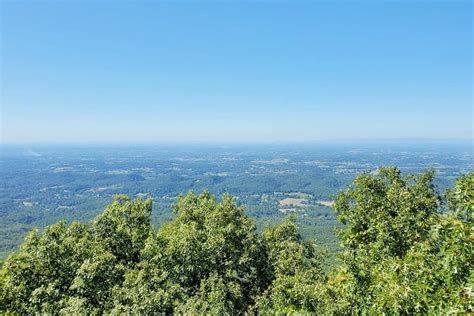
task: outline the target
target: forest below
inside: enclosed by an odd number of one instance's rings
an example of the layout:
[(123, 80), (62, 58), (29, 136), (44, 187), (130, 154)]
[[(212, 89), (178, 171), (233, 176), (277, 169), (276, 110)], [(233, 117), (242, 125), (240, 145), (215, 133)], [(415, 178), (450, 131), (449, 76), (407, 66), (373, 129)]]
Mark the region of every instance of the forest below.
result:
[(245, 207), (245, 213), (254, 219), (259, 233), (267, 226), (277, 225), (291, 213), (299, 215), (296, 222), (304, 239), (316, 239), (319, 246), (327, 249), (332, 261), (339, 250), (339, 240), (333, 229), (340, 226), (331, 207), (338, 193), (348, 187), (359, 173), (377, 170), (378, 166), (396, 166), (406, 174), (417, 174), (428, 169), (436, 170), (434, 184), (441, 193), (452, 186), (456, 178), (473, 170), (471, 142), (453, 143), (434, 142), (420, 143), (375, 143), (358, 142), (345, 144), (333, 143), (323, 144), (201, 145), (83, 146), (64, 145), (52, 146), (44, 145), (0, 146), (0, 260), (5, 259), (11, 251), (16, 251), (27, 233), (35, 228), (42, 229), (60, 220), (90, 222), (112, 201), (114, 195), (125, 194), (132, 198), (153, 199), (151, 221), (155, 228), (174, 219), (171, 209), (180, 194), (190, 191), (199, 193), (205, 190), (219, 198), (227, 193), (235, 197), (237, 205)]
[(156, 227), (151, 222), (152, 203), (150, 199), (132, 199), (125, 195), (116, 195), (102, 213), (88, 223), (60, 221), (41, 230), (32, 230), (18, 249), (3, 262), (0, 272), (0, 314), (208, 314), (212, 315), (309, 313), (329, 315), (356, 314), (453, 314), (472, 313), (474, 274), (472, 267), (474, 260), (474, 172), (459, 177), (450, 189), (439, 193), (434, 183), (434, 172), (428, 171), (415, 175), (406, 175), (393, 166), (359, 174), (351, 185), (337, 195), (333, 208), (338, 224), (336, 231), (340, 244), (336, 262), (327, 259), (327, 253), (316, 241), (303, 238), (295, 218), (291, 215), (277, 225), (258, 230), (255, 222), (230, 194), (224, 194), (220, 199), (208, 192), (179, 196), (173, 207), (173, 219)]

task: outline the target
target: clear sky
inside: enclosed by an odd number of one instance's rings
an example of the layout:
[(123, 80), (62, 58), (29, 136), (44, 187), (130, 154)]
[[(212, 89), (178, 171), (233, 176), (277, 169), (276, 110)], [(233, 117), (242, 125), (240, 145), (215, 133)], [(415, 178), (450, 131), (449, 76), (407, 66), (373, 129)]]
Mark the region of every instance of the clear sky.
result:
[(172, 2), (140, 1), (5, 1), (1, 3), (1, 120), (2, 142), (157, 142), (312, 141), (337, 139), (426, 138), (471, 138), (473, 120), (472, 1), (349, 1), (343, 2), (257, 1)]

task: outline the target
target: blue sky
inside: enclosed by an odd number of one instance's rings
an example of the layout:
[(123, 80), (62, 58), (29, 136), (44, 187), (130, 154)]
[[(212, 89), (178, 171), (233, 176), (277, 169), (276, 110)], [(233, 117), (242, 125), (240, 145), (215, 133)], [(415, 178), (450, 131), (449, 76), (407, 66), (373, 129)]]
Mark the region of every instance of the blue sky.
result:
[(2, 142), (209, 142), (311, 141), (345, 139), (444, 138), (472, 138), (472, 5), (470, 1), (423, 1), (365, 1), (328, 2), (271, 1), (247, 2), (228, 1), (214, 2), (100, 1), (2, 1), (1, 50), (1, 108)]

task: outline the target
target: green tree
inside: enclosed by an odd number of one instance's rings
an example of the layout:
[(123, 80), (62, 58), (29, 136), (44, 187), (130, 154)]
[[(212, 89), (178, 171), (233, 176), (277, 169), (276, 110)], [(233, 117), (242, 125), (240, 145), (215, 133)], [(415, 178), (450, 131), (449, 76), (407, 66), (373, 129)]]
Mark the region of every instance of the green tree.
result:
[(270, 277), (273, 281), (267, 290), (260, 298), (258, 302), (258, 310), (263, 313), (267, 313), (271, 314), (275, 313), (284, 314), (297, 312), (300, 313), (311, 313), (323, 311), (324, 274), (322, 268), (322, 253), (318, 252), (314, 243), (303, 240), (295, 223), (295, 218), (290, 218), (275, 228), (269, 228), (264, 231), (263, 238), (269, 257), (269, 265)]
[(123, 264), (134, 264), (139, 262), (140, 251), (144, 246), (144, 244), (149, 235), (152, 228), (151, 223), (152, 201), (138, 199), (134, 202), (128, 197), (124, 195), (116, 195), (111, 204), (93, 221), (92, 228), (93, 239), (99, 243), (115, 257), (117, 261)]
[(359, 174), (352, 186), (338, 196), (335, 206), (336, 215), (344, 226), (339, 232), (341, 240), (340, 264), (327, 275), (322, 271), (323, 255), (313, 242), (302, 239), (294, 218), (289, 218), (276, 227), (268, 228), (259, 235), (253, 222), (231, 196), (225, 194), (220, 201), (207, 192), (197, 195), (191, 193), (179, 197), (174, 207), (175, 219), (156, 230), (151, 225), (151, 201), (138, 199), (134, 201), (123, 195), (116, 196), (109, 206), (89, 224), (57, 222), (41, 232), (31, 231), (18, 251), (7, 258), (0, 269), (0, 312), (20, 314), (190, 314), (229, 315), (249, 313), (272, 314), (404, 314), (453, 314), (472, 313), (473, 263), (474, 259), (473, 194), (474, 172), (459, 178), (452, 189), (447, 191), (448, 211), (443, 213), (433, 182), (434, 173), (426, 172), (416, 176), (402, 176), (397, 168), (382, 168), (377, 174)]
[[(173, 311), (176, 307), (182, 311), (204, 313), (226, 309), (231, 313), (244, 311), (254, 300), (256, 296), (265, 286), (265, 270), (266, 258), (264, 249), (256, 231), (255, 224), (244, 213), (243, 208), (236, 206), (234, 198), (224, 195), (221, 202), (217, 202), (215, 197), (206, 192), (200, 195), (190, 193), (185, 196), (180, 196), (174, 207), (176, 219), (162, 226), (158, 232), (149, 238), (142, 252), (142, 259), (137, 270), (128, 274), (125, 283), (125, 287), (117, 297), (117, 306), (126, 311), (144, 311), (152, 313)], [(210, 300), (224, 304), (220, 307), (208, 305)], [(154, 297), (149, 302), (146, 297)], [(220, 297), (225, 297), (225, 301), (220, 301)], [(143, 302), (147, 302), (145, 310)]]
[(469, 173), (469, 174), (462, 176), (456, 180), (454, 187), (446, 191), (446, 197), (451, 215), (458, 217), (466, 221), (471, 222), (474, 220), (474, 172)]
[(68, 226), (62, 221), (48, 227), (41, 233), (33, 231), (27, 236), (19, 251), (9, 256), (2, 267), (0, 301), (2, 310), (26, 314), (45, 313), (49, 314), (74, 310), (92, 314), (99, 313), (110, 307), (112, 289), (121, 284), (127, 267), (135, 265), (139, 260), (140, 249), (150, 230), (151, 201), (131, 200), (123, 196), (118, 196), (92, 224), (83, 224), (75, 222)]
[(345, 298), (338, 301), (339, 306), (355, 312), (364, 312), (398, 314), (460, 312), (470, 309), (465, 293), (469, 280), (472, 276), (473, 248), (472, 221), (464, 220), (466, 216), (453, 216), (465, 213), (466, 205), (473, 202), (464, 197), (470, 193), (463, 189), (466, 178), (459, 179), (453, 192), (463, 191), (465, 193), (453, 195), (459, 199), (450, 203), (457, 208), (445, 215), (439, 212), (439, 200), (433, 184), (433, 172), (427, 172), (415, 177), (403, 177), (397, 168), (383, 168), (377, 175), (365, 174), (358, 176), (354, 182), (354, 186), (339, 195), (335, 206), (337, 217), (346, 226), (339, 232), (343, 248), (341, 255), (343, 266), (337, 270), (331, 278), (328, 291), (333, 296), (340, 295)]
[(4, 274), (1, 295), (2, 304), (6, 309), (28, 314), (39, 312), (50, 313), (61, 309), (70, 294), (69, 288), (82, 261), (90, 255), (86, 241), (89, 235), (88, 227), (82, 224), (74, 223), (68, 227), (62, 222), (50, 226), (41, 234), (37, 231), (33, 231), (27, 236), (18, 253), (12, 255), (6, 260), (3, 268)]

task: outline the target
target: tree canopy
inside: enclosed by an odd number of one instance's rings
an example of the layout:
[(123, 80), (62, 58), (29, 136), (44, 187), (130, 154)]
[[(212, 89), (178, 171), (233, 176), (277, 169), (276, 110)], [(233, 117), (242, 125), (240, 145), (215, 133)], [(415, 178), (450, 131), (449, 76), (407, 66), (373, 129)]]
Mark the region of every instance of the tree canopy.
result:
[(324, 268), (324, 251), (313, 241), (303, 239), (294, 218), (289, 218), (276, 227), (269, 227), (258, 233), (254, 222), (236, 202), (235, 198), (225, 194), (220, 200), (206, 192), (198, 195), (191, 193), (179, 197), (174, 206), (175, 219), (156, 229), (151, 223), (152, 201), (139, 199), (134, 200), (122, 195), (116, 196), (110, 205), (90, 223), (67, 223), (61, 221), (41, 231), (31, 231), (18, 251), (7, 257), (0, 271), (0, 312), (18, 314), (78, 314), (151, 314), (172, 313), (225, 315), (250, 313), (273, 314), (304, 313), (331, 314), (373, 314), (454, 313), (473, 312), (472, 297), (474, 252), (473, 248), (474, 172), (461, 177), (442, 199), (433, 184), (433, 171), (414, 176), (404, 176), (397, 168), (382, 168), (376, 173), (365, 173), (358, 176), (351, 187), (339, 194), (334, 207), (337, 218), (343, 225), (339, 231), (341, 250), (338, 263), (328, 269)]

